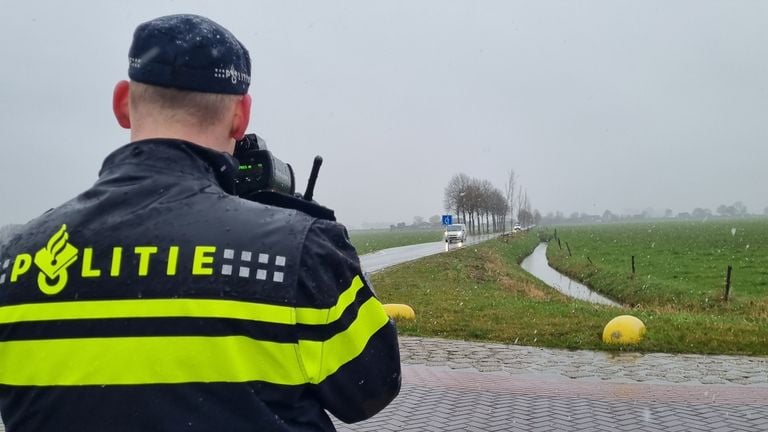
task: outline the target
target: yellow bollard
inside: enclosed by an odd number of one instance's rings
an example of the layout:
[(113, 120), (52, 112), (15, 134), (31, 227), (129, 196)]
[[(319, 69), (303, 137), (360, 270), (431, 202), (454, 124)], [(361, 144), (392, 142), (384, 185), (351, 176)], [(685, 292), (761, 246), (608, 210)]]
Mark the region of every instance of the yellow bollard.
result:
[(602, 338), (604, 343), (609, 344), (613, 344), (632, 345), (640, 342), (646, 332), (646, 328), (643, 322), (639, 319), (630, 315), (622, 315), (615, 318), (608, 322), (604, 329)]
[(409, 306), (404, 304), (383, 304), (383, 307), (388, 316), (393, 319), (399, 318), (408, 319), (415, 319), (415, 313), (413, 309)]

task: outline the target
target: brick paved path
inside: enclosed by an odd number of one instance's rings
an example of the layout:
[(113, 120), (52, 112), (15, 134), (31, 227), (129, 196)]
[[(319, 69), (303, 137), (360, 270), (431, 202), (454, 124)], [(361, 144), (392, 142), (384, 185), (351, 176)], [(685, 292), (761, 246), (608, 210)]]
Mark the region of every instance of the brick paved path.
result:
[(740, 356), (653, 353), (649, 354), (596, 352), (583, 350), (579, 351), (492, 343), (482, 343), (432, 338), (418, 338), (400, 336), (401, 360), (407, 364), (423, 364), (429, 366), (446, 366), (452, 369), (473, 368), (483, 372), (502, 371), (511, 374), (523, 374), (532, 373), (561, 376), (571, 378), (592, 378), (620, 382), (646, 382), (700, 384), (768, 384), (768, 358)]
[(454, 370), (442, 366), (404, 365), (404, 384), (400, 395), (390, 406), (370, 420), (353, 425), (336, 424), (339, 431), (636, 431), (768, 431), (768, 385), (700, 385), (628, 383), (610, 382), (594, 378), (572, 379), (565, 377)]
[(400, 337), (404, 373), (402, 393), (389, 407), (370, 420), (353, 425), (337, 424), (339, 431), (602, 431), (768, 431), (768, 396), (767, 363), (764, 357), (653, 354), (575, 351), (425, 338)]

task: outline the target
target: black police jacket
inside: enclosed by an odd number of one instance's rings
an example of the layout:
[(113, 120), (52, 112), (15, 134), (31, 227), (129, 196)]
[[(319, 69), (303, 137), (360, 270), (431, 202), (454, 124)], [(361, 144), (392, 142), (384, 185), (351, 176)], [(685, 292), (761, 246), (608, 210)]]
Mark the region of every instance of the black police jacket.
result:
[(344, 422), (356, 422), (373, 416), (396, 396), (400, 387), (400, 363), (395, 329), (362, 274), (358, 258), (341, 225), (296, 211), (247, 201), (232, 195), (234, 161), (229, 157), (183, 141), (156, 139), (130, 143), (108, 156), (96, 184), (76, 198), (28, 223), (0, 247), (0, 411), (8, 431), (313, 431), (334, 429), (326, 410)]

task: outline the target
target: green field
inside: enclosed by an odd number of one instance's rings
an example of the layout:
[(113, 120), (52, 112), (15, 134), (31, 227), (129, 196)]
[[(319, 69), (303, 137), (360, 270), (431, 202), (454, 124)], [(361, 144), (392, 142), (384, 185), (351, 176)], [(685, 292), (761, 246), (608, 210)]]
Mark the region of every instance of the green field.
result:
[[(384, 303), (403, 303), (411, 305), (416, 312), (416, 320), (399, 320), (398, 329), (401, 334), (499, 342), (514, 344), (580, 349), (618, 350), (627, 349), (651, 352), (674, 352), (768, 355), (768, 321), (724, 309), (704, 312), (675, 310), (667, 307), (642, 306), (617, 308), (591, 304), (566, 297), (543, 284), (521, 269), (518, 264), (540, 241), (533, 232), (521, 237), (498, 239), (413, 261), (373, 274), (372, 283)], [(631, 348), (605, 345), (600, 341), (603, 328), (614, 316), (632, 314), (644, 321), (648, 329), (647, 335), (639, 345)]]
[(443, 240), (443, 230), (439, 229), (437, 230), (354, 230), (349, 232), (351, 241), (355, 247), (359, 255), (370, 253), (378, 250), (401, 246), (423, 243), (439, 241)]
[[(642, 224), (612, 224), (577, 227), (557, 227), (561, 249), (555, 241), (549, 245), (548, 256), (552, 266), (603, 293), (628, 305), (641, 305), (695, 311), (722, 308), (727, 266), (732, 265), (730, 300), (727, 306), (728, 311), (743, 313), (749, 316), (766, 316), (768, 292), (768, 219), (752, 219), (705, 222), (670, 222)], [(634, 254), (636, 273), (632, 273), (631, 258)], [(567, 251), (566, 243), (571, 248), (572, 256)]]

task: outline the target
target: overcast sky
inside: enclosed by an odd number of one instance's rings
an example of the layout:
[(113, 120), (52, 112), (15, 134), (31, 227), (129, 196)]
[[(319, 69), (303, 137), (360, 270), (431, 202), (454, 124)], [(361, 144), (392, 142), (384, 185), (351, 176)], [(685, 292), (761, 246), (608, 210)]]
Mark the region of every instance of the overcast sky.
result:
[(0, 29), (0, 172), (0, 225), (24, 222), (80, 193), (95, 181), (103, 158), (130, 138), (111, 116), (111, 93), (116, 81), (127, 78), (128, 49), (134, 27), (145, 20), (172, 13), (195, 13), (208, 16), (231, 30), (249, 49), (253, 58), (251, 130), (263, 136), (276, 156), (293, 165), (302, 191), (315, 153), (324, 157), (315, 199), (335, 209), (339, 220), (355, 228), (365, 221), (399, 222), (442, 213), (443, 190), (451, 176), (459, 172), (490, 181), (502, 189), (508, 169), (513, 169), (539, 211), (627, 212), (651, 207), (679, 212), (742, 200), (753, 213), (768, 207), (768, 58), (768, 2), (758, 1), (406, 1), (135, 1), (2, 1), (4, 21)]

